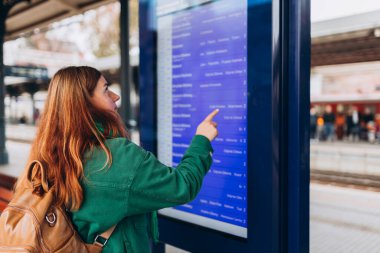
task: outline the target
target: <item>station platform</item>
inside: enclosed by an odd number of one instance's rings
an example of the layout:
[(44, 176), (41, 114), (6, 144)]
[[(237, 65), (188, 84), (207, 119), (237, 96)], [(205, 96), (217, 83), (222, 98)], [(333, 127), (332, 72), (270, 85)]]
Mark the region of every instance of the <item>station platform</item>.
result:
[[(350, 187), (345, 187), (328, 184), (323, 184), (316, 182), (312, 182), (310, 186), (310, 252), (315, 253), (354, 253), (358, 252), (365, 253), (376, 253), (380, 252), (380, 189), (376, 191), (372, 189), (357, 189)], [(9, 164), (4, 166), (0, 166), (0, 173), (17, 177), (21, 173), (25, 166), (30, 149), (30, 144), (35, 133), (35, 127), (23, 125), (8, 125), (6, 130), (7, 140), (6, 145), (9, 155)], [(315, 147), (319, 150), (331, 150), (335, 152), (338, 150), (350, 149), (351, 145), (344, 143), (337, 144), (327, 143), (313, 143), (311, 148)], [(378, 145), (362, 144), (354, 149), (363, 152), (363, 150), (372, 150), (369, 152), (376, 152), (380, 149)], [(166, 252), (171, 253), (181, 253), (186, 252), (170, 246), (166, 246)], [(132, 133), (132, 138), (138, 141), (138, 133)]]
[(310, 167), (314, 170), (322, 172), (327, 171), (344, 174), (359, 175), (366, 177), (378, 177), (380, 180), (380, 144), (372, 144), (365, 142), (313, 142), (312, 140), (310, 147)]

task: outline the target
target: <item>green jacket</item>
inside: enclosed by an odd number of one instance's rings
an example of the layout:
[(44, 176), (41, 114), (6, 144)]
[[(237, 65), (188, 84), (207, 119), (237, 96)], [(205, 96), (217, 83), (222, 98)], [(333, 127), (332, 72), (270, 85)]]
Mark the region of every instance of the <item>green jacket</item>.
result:
[(203, 179), (210, 167), (212, 160), (211, 156), (212, 148), (209, 140), (205, 136), (197, 135), (193, 139), (191, 144), (176, 169), (166, 166), (159, 162), (153, 154), (148, 152), (124, 138), (107, 139), (106, 143), (112, 154), (112, 167), (102, 169), (106, 161), (106, 154), (102, 149), (97, 148), (85, 154), (84, 165), (85, 178), (82, 182), (84, 193), (84, 200), (80, 209), (72, 214), (72, 220), (82, 239), (88, 243), (92, 243), (96, 235), (105, 231), (116, 223), (118, 225), (103, 250), (104, 253), (115, 252), (141, 253), (150, 252), (150, 238), (157, 240), (158, 235), (156, 215), (156, 210), (167, 207), (172, 207), (186, 203), (194, 199), (200, 190)]

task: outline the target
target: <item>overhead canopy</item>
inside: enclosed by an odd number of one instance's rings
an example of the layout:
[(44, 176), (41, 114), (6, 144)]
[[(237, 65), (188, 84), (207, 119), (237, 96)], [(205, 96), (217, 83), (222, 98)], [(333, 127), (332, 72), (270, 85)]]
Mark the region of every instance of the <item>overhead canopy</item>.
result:
[(86, 11), (115, 1), (116, 0), (32, 0), (28, 1), (22, 2), (13, 7), (8, 15), (6, 22), (6, 29), (5, 40), (10, 40), (20, 36), (24, 33), (29, 32), (37, 28), (42, 28), (47, 26), (53, 22), (78, 14), (82, 13)]
[[(319, 22), (312, 24), (312, 55), (311, 66), (318, 66), (371, 61), (380, 61), (380, 10), (367, 13), (361, 14)], [(18, 4), (12, 8), (6, 21), (6, 29), (5, 40), (10, 40), (18, 37), (25, 33), (32, 31), (36, 28), (43, 28), (54, 22), (115, 1), (117, 0), (29, 0)]]
[(367, 13), (349, 16), (341, 18), (313, 23), (312, 26), (312, 55), (311, 66), (317, 66), (350, 63), (374, 61), (380, 61), (380, 10)]

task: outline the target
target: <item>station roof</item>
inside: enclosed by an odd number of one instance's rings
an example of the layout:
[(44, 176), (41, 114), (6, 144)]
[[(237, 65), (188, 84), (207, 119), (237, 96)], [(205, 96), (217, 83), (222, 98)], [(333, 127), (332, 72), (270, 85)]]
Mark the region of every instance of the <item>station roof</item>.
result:
[[(311, 66), (318, 66), (371, 61), (380, 61), (380, 10), (367, 13), (318, 22), (312, 24), (312, 49)], [(54, 22), (112, 2), (117, 0), (29, 0), (18, 4), (12, 8), (6, 21), (6, 29), (5, 40), (10, 40), (18, 37), (37, 28), (43, 28)]]
[(18, 37), (25, 33), (32, 31), (37, 28), (42, 28), (47, 26), (53, 22), (75, 15), (82, 13), (86, 11), (116, 1), (114, 0), (31, 0), (22, 2), (14, 6), (9, 13), (6, 22), (6, 29), (5, 40), (10, 40)]
[(312, 44), (312, 54), (311, 65), (314, 66), (333, 65), (338, 64), (364, 62), (375, 61), (380, 61), (380, 10), (361, 14), (313, 23), (311, 28)]

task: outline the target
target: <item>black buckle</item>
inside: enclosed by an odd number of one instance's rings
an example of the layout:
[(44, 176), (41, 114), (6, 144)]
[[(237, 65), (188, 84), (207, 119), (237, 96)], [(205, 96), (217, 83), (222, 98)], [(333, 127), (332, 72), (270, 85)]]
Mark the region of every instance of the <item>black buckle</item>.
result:
[(93, 244), (94, 244), (101, 247), (102, 249), (105, 246), (108, 241), (109, 240), (99, 235), (97, 235), (95, 239)]

